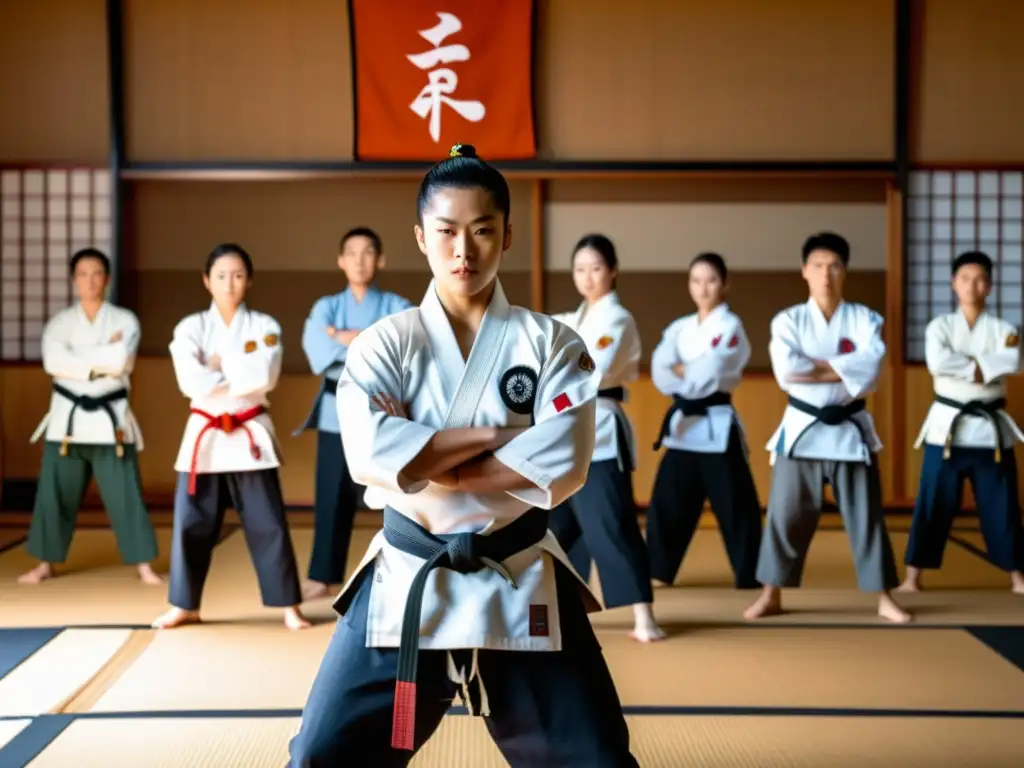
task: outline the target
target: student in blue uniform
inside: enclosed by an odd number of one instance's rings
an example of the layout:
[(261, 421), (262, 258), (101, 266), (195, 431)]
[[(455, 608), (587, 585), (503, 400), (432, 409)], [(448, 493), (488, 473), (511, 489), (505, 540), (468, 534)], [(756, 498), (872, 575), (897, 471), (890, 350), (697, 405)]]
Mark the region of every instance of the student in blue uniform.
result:
[(926, 328), (926, 364), (933, 377), (935, 397), (915, 446), (925, 445), (920, 483), (906, 555), (907, 574), (900, 591), (919, 591), (922, 569), (939, 569), (955, 515), (960, 508), (965, 479), (972, 483), (988, 554), (994, 564), (1010, 574), (1013, 592), (1024, 595), (1024, 531), (1018, 499), (1018, 486), (1014, 444), (1024, 436), (1006, 410), (1006, 377), (1020, 372), (1019, 329), (986, 311), (986, 300), (991, 289), (992, 261), (984, 252), (963, 253), (952, 262), (952, 285), (959, 306), (957, 311), (934, 318)]
[(402, 296), (380, 290), (375, 284), (376, 272), (384, 266), (385, 259), (380, 236), (371, 229), (360, 227), (349, 231), (341, 240), (338, 265), (345, 275), (348, 285), (344, 291), (321, 298), (314, 305), (304, 327), (302, 345), (311, 369), (322, 381), (309, 416), (296, 435), (307, 429), (317, 429), (317, 448), (314, 544), (308, 572), (308, 581), (303, 588), (303, 598), (307, 600), (328, 595), (332, 585), (343, 583), (354, 517), (359, 503), (358, 490), (351, 477), (339, 433), (339, 420), (335, 400), (335, 393), (350, 344), (362, 331), (383, 317), (409, 308), (412, 304)]

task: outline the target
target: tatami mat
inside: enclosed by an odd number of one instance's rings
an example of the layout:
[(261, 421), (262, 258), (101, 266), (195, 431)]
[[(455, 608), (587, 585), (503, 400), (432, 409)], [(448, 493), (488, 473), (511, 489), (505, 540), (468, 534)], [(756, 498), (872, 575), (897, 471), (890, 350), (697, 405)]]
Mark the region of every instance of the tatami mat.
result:
[[(980, 710), (1024, 710), (1024, 673), (962, 630), (921, 630), (898, 632), (868, 629), (750, 629), (741, 633), (728, 629), (704, 629), (642, 649), (623, 636), (602, 636), (602, 646), (624, 706), (718, 706)], [(270, 627), (211, 626), (158, 634), (134, 662), (95, 701), (92, 712), (302, 708), (330, 636), (328, 626), (297, 634)]]
[(0, 721), (0, 750), (4, 747), (28, 725), (30, 721), (26, 719), (24, 720), (8, 720)]
[[(647, 716), (627, 718), (631, 735), (631, 750), (642, 768), (862, 768), (869, 765), (950, 767), (977, 765), (987, 768), (1016, 768), (1024, 759), (1019, 720), (933, 719), (918, 718), (694, 717)], [(162, 719), (154, 720), (79, 720), (72, 723), (28, 768), (180, 768), (277, 768), (286, 763), (288, 741), (298, 728), (298, 719)], [(459, 716), (449, 717), (411, 763), (412, 768), (503, 768), (507, 766), (479, 719)]]
[(0, 716), (31, 716), (59, 711), (109, 663), (129, 639), (131, 630), (108, 629), (104, 630), (68, 630), (60, 634), (0, 680)]
[[(147, 625), (166, 607), (166, 586), (149, 587), (139, 582), (134, 569), (120, 565), (113, 533), (102, 529), (78, 530), (67, 562), (57, 578), (34, 587), (15, 584), (16, 576), (36, 564), (19, 546), (0, 554), (0, 626), (35, 626), (105, 624)], [(901, 598), (923, 623), (942, 625), (974, 623), (1023, 624), (1022, 600), (1010, 594), (1006, 575), (978, 556), (951, 542), (943, 569), (927, 575), (930, 591)], [(695, 536), (674, 588), (655, 591), (657, 616), (669, 625), (742, 623), (742, 612), (753, 598), (753, 593), (733, 591), (731, 573), (718, 530), (704, 526)], [(797, 622), (879, 624), (871, 596), (859, 593), (848, 541), (844, 531), (819, 529), (808, 558), (804, 589), (786, 591), (785, 602), (790, 614), (770, 620), (775, 623)], [(205, 620), (278, 624), (281, 612), (261, 606), (256, 578), (241, 530), (216, 547), (203, 601)], [(304, 576), (312, 546), (313, 529), (297, 526), (291, 530), (300, 572)], [(626, 632), (631, 623), (629, 609), (604, 612), (594, 617), (596, 626)], [(375, 529), (356, 528), (348, 561), (350, 570), (357, 564)], [(334, 621), (330, 598), (307, 603), (304, 609), (313, 621)], [(157, 529), (162, 553), (157, 568), (166, 571), (170, 529)], [(892, 536), (898, 559), (902, 557), (907, 534), (895, 531)], [(969, 531), (960, 532), (963, 537), (978, 535)]]

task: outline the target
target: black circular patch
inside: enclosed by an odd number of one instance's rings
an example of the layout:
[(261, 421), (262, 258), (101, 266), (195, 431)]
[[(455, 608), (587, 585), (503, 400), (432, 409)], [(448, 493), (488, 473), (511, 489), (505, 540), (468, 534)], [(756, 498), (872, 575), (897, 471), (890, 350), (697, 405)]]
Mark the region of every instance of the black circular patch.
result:
[(536, 393), (538, 377), (534, 371), (526, 366), (516, 366), (506, 371), (500, 379), (499, 388), (502, 400), (508, 409), (517, 414), (524, 415), (532, 413)]

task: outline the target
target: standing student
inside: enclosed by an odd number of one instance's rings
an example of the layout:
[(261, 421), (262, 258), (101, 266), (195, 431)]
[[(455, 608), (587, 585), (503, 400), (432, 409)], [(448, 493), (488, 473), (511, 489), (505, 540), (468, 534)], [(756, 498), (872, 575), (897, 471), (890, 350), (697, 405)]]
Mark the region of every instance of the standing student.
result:
[(74, 305), (57, 313), (45, 326), (41, 344), (44, 370), (53, 378), (50, 408), (31, 439), (34, 443), (45, 433), (44, 451), (26, 550), (42, 562), (18, 578), (20, 584), (36, 584), (55, 575), (53, 564), (65, 562), (73, 538), (78, 511), (91, 478), (95, 478), (124, 563), (136, 565), (140, 579), (150, 585), (163, 583), (150, 564), (158, 556), (155, 533), (143, 500), (137, 453), (143, 449), (141, 430), (129, 406), (130, 379), (140, 339), (139, 321), (131, 311), (109, 304), (105, 298), (110, 276), (110, 260), (98, 249), (86, 248), (74, 253), (69, 266), (78, 300)]
[(490, 734), (510, 765), (635, 766), (619, 700), (586, 612), (598, 607), (547, 528), (547, 512), (582, 487), (594, 446), (597, 377), (585, 344), (575, 332), (547, 316), (509, 305), (496, 272), (511, 240), (509, 187), (502, 175), (463, 144), (427, 173), (420, 187), (415, 235), (434, 277), (420, 307), (381, 320), (352, 341), (337, 392), (342, 437), (354, 476), (384, 508), (384, 525), (334, 605), (341, 617), (309, 694), (299, 732), (290, 745), (290, 766), (405, 766), (437, 728), (458, 690), (473, 714), (483, 715)]
[(761, 507), (748, 462), (748, 452), (741, 422), (732, 405), (732, 391), (739, 385), (752, 351), (742, 323), (725, 302), (728, 268), (718, 253), (701, 253), (692, 260), (689, 270), (689, 291), (698, 311), (670, 323), (652, 356), (651, 377), (656, 389), (674, 400), (663, 420), (654, 450), (667, 447), (658, 470), (647, 515), (647, 539), (653, 578), (672, 585), (703, 513), (705, 499), (710, 499), (731, 564), (737, 589), (757, 588), (756, 567), (762, 532)]
[(905, 561), (908, 569), (901, 591), (918, 591), (921, 587), (921, 570), (940, 568), (955, 514), (960, 509), (965, 479), (972, 484), (989, 559), (1010, 575), (1013, 592), (1024, 595), (1024, 531), (1018, 499), (1017, 470), (1013, 445), (1024, 436), (1006, 410), (1005, 377), (1021, 371), (1019, 329), (986, 311), (986, 301), (991, 289), (992, 263), (987, 254), (975, 251), (960, 254), (952, 264), (952, 286), (959, 305), (958, 311), (933, 319), (926, 328), (925, 360), (933, 379), (935, 398), (914, 447), (925, 445), (921, 477)]
[(342, 238), (337, 263), (349, 283), (344, 291), (318, 299), (304, 325), (302, 346), (313, 373), (323, 379), (307, 420), (295, 434), (307, 429), (317, 429), (317, 446), (314, 543), (308, 571), (308, 582), (303, 588), (303, 597), (308, 600), (327, 595), (331, 587), (344, 581), (354, 517), (359, 503), (358, 492), (349, 471), (340, 436), (335, 394), (349, 346), (359, 333), (383, 317), (410, 308), (411, 302), (395, 294), (382, 291), (375, 284), (376, 272), (384, 266), (385, 258), (380, 237), (371, 229), (361, 227), (351, 230)]
[(882, 335), (883, 319), (867, 307), (843, 300), (843, 287), (850, 256), (849, 242), (837, 234), (826, 232), (812, 236), (804, 243), (802, 276), (809, 285), (810, 299), (779, 313), (771, 322), (770, 356), (775, 377), (789, 399), (781, 423), (767, 445), (773, 464), (772, 482), (756, 577), (764, 586), (763, 594), (744, 614), (748, 620), (782, 612), (781, 588), (800, 586), (806, 557), (822, 511), (824, 483), (831, 485), (851, 543), (860, 590), (878, 594), (878, 614), (885, 619), (902, 624), (912, 618), (889, 595), (898, 582), (894, 556), (883, 515), (879, 472), (875, 456), (882, 447), (864, 399), (875, 387), (886, 350)]
[(299, 610), (301, 599), (296, 565), (278, 474), (280, 455), (269, 411), (268, 393), (276, 387), (281, 367), (282, 349), (279, 324), (272, 317), (249, 309), (243, 302), (254, 272), (251, 258), (241, 246), (229, 243), (217, 246), (207, 259), (203, 281), (213, 300), (208, 310), (187, 316), (175, 328), (170, 350), (179, 389), (190, 401), (190, 412), (174, 469), (179, 473), (175, 495), (169, 597), (170, 609), (152, 623), (155, 628), (166, 629), (198, 621), (202, 593), (227, 506), (238, 512), (257, 574), (264, 605), (284, 608), (284, 624), (291, 630), (310, 626)]
[(626, 385), (636, 380), (642, 351), (640, 338), (633, 316), (620, 302), (615, 287), (617, 275), (617, 257), (613, 243), (600, 233), (583, 236), (574, 249), (572, 259), (574, 285), (584, 300), (575, 312), (553, 316), (580, 334), (594, 360), (600, 380), (597, 403), (596, 441), (587, 478), (583, 488), (551, 512), (551, 529), (582, 578), (589, 578), (592, 556), (597, 565), (605, 607), (633, 606), (635, 626), (630, 636), (641, 642), (657, 641), (665, 638), (652, 613), (653, 598), (647, 551), (639, 526), (632, 484), (635, 450), (633, 428), (623, 409)]

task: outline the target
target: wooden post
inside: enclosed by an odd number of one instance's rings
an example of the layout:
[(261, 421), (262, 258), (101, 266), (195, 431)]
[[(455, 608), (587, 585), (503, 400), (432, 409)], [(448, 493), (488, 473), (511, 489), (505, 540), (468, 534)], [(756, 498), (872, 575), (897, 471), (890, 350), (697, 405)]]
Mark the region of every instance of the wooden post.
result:
[(545, 181), (539, 178), (533, 181), (531, 196), (531, 230), (532, 234), (531, 249), (531, 308), (537, 312), (544, 312), (545, 302), (544, 290), (545, 264), (544, 244), (545, 240), (544, 219)]

